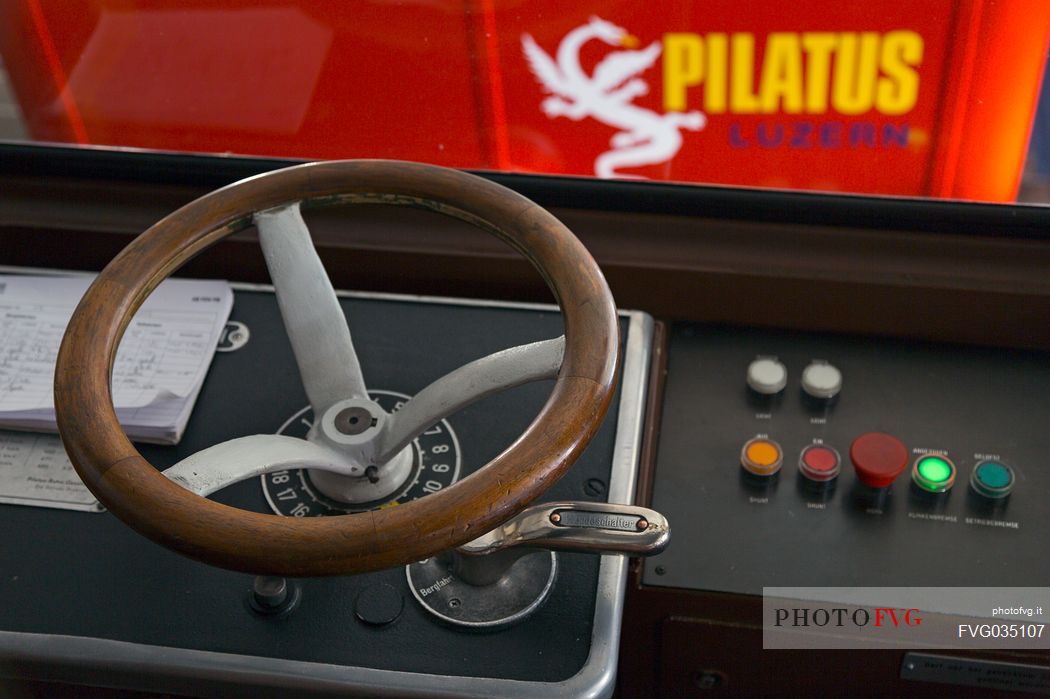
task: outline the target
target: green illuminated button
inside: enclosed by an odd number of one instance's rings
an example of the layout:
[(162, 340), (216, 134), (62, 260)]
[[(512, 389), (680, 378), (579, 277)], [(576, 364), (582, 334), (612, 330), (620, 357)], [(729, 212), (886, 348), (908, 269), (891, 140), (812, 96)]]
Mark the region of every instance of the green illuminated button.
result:
[(995, 460), (985, 460), (976, 465), (970, 477), (970, 483), (973, 490), (978, 494), (991, 499), (998, 499), (1005, 498), (1012, 490), (1015, 480), (1013, 469), (1007, 465)]
[(942, 493), (950, 489), (954, 483), (956, 471), (954, 464), (947, 457), (940, 455), (926, 455), (918, 458), (913, 465), (912, 478), (915, 484), (923, 490), (934, 493)]

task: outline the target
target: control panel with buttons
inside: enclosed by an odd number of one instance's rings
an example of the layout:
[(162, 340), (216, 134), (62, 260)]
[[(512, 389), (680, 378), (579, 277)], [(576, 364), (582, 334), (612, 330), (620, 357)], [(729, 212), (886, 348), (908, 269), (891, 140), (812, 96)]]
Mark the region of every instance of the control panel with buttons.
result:
[(675, 523), (675, 539), (665, 552), (646, 564), (643, 579), (647, 585), (758, 594), (767, 586), (1042, 586), (1050, 576), (1050, 558), (1045, 553), (1050, 534), (1050, 468), (1042, 462), (1050, 449), (1050, 386), (1050, 356), (1043, 353), (840, 336), (679, 324), (671, 328), (652, 505)]

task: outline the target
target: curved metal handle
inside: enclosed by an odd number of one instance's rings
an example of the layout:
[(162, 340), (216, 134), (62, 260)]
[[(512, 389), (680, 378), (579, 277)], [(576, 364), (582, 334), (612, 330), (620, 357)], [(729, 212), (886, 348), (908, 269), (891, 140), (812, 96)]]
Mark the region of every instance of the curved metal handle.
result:
[(647, 556), (657, 554), (665, 548), (670, 538), (669, 522), (659, 512), (643, 507), (617, 504), (571, 501), (549, 503), (530, 507), (490, 532), (460, 547), (457, 551), (466, 556), (487, 555), (513, 546), (593, 553), (624, 554), (635, 556)]
[(518, 559), (540, 549), (603, 554), (624, 554), (634, 556), (647, 556), (657, 554), (665, 548), (670, 538), (669, 522), (661, 514), (648, 508), (619, 504), (566, 501), (529, 507), (494, 530), (454, 550), (453, 571), (462, 580), (472, 585), (483, 586), (498, 583)]

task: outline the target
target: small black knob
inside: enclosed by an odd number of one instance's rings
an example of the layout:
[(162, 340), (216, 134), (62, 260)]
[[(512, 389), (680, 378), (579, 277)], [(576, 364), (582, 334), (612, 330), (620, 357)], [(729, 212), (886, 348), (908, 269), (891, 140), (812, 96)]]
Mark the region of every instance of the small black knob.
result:
[(297, 605), (300, 594), (298, 586), (282, 577), (266, 576), (256, 576), (248, 595), (248, 606), (257, 613), (268, 616), (284, 615)]
[(262, 607), (272, 609), (280, 607), (288, 597), (288, 587), (286, 579), (282, 577), (258, 576), (253, 580), (253, 595), (256, 602)]

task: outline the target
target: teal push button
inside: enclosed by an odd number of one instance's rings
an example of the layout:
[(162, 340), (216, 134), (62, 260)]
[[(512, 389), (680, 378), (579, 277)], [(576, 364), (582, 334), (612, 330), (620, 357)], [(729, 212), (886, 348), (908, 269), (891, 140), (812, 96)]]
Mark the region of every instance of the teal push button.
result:
[(970, 483), (972, 489), (978, 494), (990, 499), (1002, 499), (1009, 495), (1013, 488), (1015, 481), (1015, 474), (1010, 466), (995, 460), (986, 460), (978, 463), (971, 474)]

